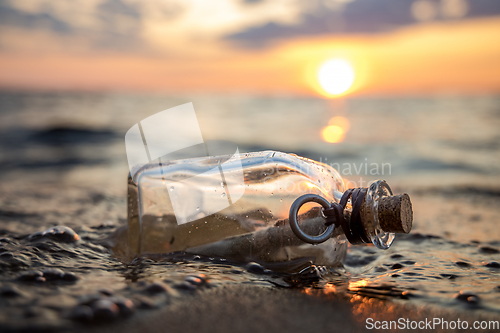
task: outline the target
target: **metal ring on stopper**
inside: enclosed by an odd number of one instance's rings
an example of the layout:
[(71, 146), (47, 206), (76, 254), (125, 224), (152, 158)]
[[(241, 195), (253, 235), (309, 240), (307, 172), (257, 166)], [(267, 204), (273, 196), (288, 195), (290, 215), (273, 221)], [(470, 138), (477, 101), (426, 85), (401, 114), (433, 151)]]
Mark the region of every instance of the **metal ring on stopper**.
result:
[(335, 228), (335, 224), (329, 225), (325, 231), (321, 234), (316, 236), (312, 236), (304, 232), (300, 227), (298, 223), (297, 216), (298, 212), (302, 205), (308, 202), (315, 202), (321, 205), (325, 209), (330, 208), (330, 204), (327, 200), (322, 197), (318, 195), (312, 194), (305, 194), (294, 201), (290, 209), (289, 218), (290, 227), (298, 238), (305, 242), (313, 244), (318, 244), (324, 242), (330, 238)]

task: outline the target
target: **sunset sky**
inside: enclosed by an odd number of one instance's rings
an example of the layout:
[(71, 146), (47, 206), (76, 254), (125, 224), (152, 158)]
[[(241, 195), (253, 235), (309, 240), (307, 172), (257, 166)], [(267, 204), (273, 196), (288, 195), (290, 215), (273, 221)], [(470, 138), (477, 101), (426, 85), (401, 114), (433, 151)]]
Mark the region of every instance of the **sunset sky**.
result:
[(500, 93), (500, 2), (496, 0), (325, 0), (309, 1), (287, 0), (204, 0), (71, 0), (36, 0), (16, 1), (0, 0), (0, 87), (11, 89), (171, 92), (178, 93), (217, 92), (273, 94), (328, 95), (318, 82), (318, 69), (328, 60), (339, 59), (352, 65), (355, 80), (347, 93), (361, 95), (481, 94)]

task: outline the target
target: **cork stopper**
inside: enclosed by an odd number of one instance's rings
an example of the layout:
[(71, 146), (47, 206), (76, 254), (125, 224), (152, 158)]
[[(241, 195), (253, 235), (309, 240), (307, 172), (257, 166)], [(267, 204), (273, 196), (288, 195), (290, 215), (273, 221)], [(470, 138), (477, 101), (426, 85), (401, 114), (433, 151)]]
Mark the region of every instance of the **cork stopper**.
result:
[(378, 220), (383, 231), (394, 233), (409, 233), (412, 227), (413, 215), (412, 206), (409, 195), (405, 193), (405, 194), (383, 197), (380, 198), (378, 204)]

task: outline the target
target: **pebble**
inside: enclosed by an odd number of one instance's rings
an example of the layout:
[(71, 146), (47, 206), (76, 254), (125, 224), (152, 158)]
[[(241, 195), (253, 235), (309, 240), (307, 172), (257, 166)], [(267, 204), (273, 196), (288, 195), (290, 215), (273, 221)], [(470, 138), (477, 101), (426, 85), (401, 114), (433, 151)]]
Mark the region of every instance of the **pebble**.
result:
[(19, 281), (32, 282), (38, 282), (39, 277), (40, 278), (43, 278), (43, 273), (40, 271), (29, 271), (20, 275), (18, 278)]
[(399, 263), (395, 263), (397, 264), (393, 264), (391, 267), (391, 269), (399, 269), (404, 267), (405, 266)]
[(404, 256), (400, 254), (392, 254), (390, 258), (394, 259), (403, 258)]
[(257, 274), (267, 274), (267, 270), (261, 265), (255, 262), (249, 262), (245, 267), (247, 271), (247, 272)]
[(154, 294), (163, 293), (167, 291), (167, 288), (165, 284), (157, 282), (153, 283), (152, 283), (145, 288), (144, 290), (149, 293), (152, 294)]
[(48, 281), (54, 281), (63, 279), (64, 273), (62, 270), (56, 268), (50, 268), (42, 270), (43, 277)]
[(42, 283), (47, 281), (54, 282), (60, 281), (71, 282), (76, 282), (80, 278), (71, 272), (66, 272), (66, 273), (59, 269), (55, 268), (48, 268), (41, 271), (29, 271), (21, 274), (17, 279), (24, 282), (37, 282)]
[(66, 274), (65, 272), (61, 278), (63, 281), (74, 282), (80, 279), (79, 278), (79, 277), (75, 275), (75, 274), (71, 272), (67, 272)]
[(489, 262), (483, 265), (486, 267), (491, 268), (500, 268), (500, 263), (495, 261), (490, 261), (492, 262)]
[(483, 246), (479, 248), (479, 251), (486, 254), (495, 254), (500, 253), (500, 251), (497, 249), (491, 247)]
[(1, 288), (0, 289), (0, 296), (10, 298), (22, 296), (22, 294), (18, 289), (13, 286), (5, 286)]
[(461, 261), (459, 261), (455, 262), (456, 265), (460, 267), (470, 267), (471, 265), (469, 263)]
[(94, 320), (103, 321), (113, 320), (117, 318), (120, 312), (119, 308), (116, 304), (111, 301), (107, 299), (100, 299), (99, 301), (93, 302), (91, 306), (93, 313)]
[(206, 283), (207, 281), (206, 277), (204, 274), (200, 274), (196, 276), (189, 276), (185, 278), (185, 281), (192, 284), (196, 286), (200, 286)]
[(480, 297), (477, 295), (471, 292), (465, 291), (460, 291), (460, 293), (456, 294), (454, 297), (459, 300), (469, 303), (473, 304), (477, 304), (480, 300)]
[(37, 232), (32, 234), (27, 237), (27, 240), (31, 242), (43, 239), (49, 239), (57, 242), (66, 243), (73, 243), (79, 241), (80, 239), (79, 235), (69, 227), (61, 226), (56, 226), (41, 232)]
[(112, 297), (108, 299), (111, 301), (118, 307), (120, 315), (126, 317), (131, 315), (134, 313), (135, 309), (134, 303), (129, 299), (121, 297)]

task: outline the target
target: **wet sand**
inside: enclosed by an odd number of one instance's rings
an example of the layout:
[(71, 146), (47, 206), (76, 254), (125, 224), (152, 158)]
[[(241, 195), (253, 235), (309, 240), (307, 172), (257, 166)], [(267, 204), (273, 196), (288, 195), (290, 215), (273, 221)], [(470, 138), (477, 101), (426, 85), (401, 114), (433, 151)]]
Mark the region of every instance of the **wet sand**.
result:
[[(194, 296), (172, 305), (168, 309), (151, 311), (143, 316), (138, 316), (128, 321), (101, 328), (96, 332), (112, 332), (116, 331), (127, 332), (229, 332), (357, 332), (366, 331), (366, 318), (372, 318), (376, 321), (397, 321), (402, 318), (412, 321), (422, 321), (438, 318), (447, 321), (455, 321), (459, 318), (472, 324), (476, 320), (498, 320), (498, 316), (487, 316), (470, 313), (460, 313), (438, 308), (414, 306), (414, 305), (334, 293), (325, 294), (318, 290), (315, 294), (309, 290), (285, 290), (242, 285), (240, 286), (223, 287), (201, 292)], [(438, 325), (434, 331), (449, 331)], [(412, 331), (412, 329), (398, 329), (398, 331)], [(492, 329), (484, 332), (496, 331)]]
[[(350, 247), (346, 265), (350, 273), (322, 276), (313, 272), (303, 280), (272, 273), (257, 264), (246, 265), (232, 264), (219, 259), (210, 260), (188, 257), (156, 262), (151, 260), (125, 265), (115, 258), (106, 244), (112, 234), (125, 223), (125, 198), (118, 192), (97, 192), (91, 188), (37, 187), (19, 184), (2, 184), (0, 213), (2, 243), (0, 284), (2, 289), (0, 323), (1, 331), (101, 331), (106, 332), (169, 331), (244, 332), (267, 331), (333, 331), (358, 332), (364, 329), (366, 319), (383, 320), (444, 318), (449, 321), (494, 319), (499, 320), (500, 268), (496, 267), (500, 247), (498, 231), (490, 225), (499, 212), (492, 194), (446, 193), (433, 190), (411, 193), (416, 213), (414, 233), (397, 239), (391, 250), (381, 251), (368, 246)], [(58, 225), (70, 228), (50, 233), (50, 227)], [(33, 271), (42, 273), (43, 281), (31, 275)], [(428, 264), (433, 258), (436, 262), (434, 266)], [(78, 241), (70, 230), (74, 230), (78, 236)]]

